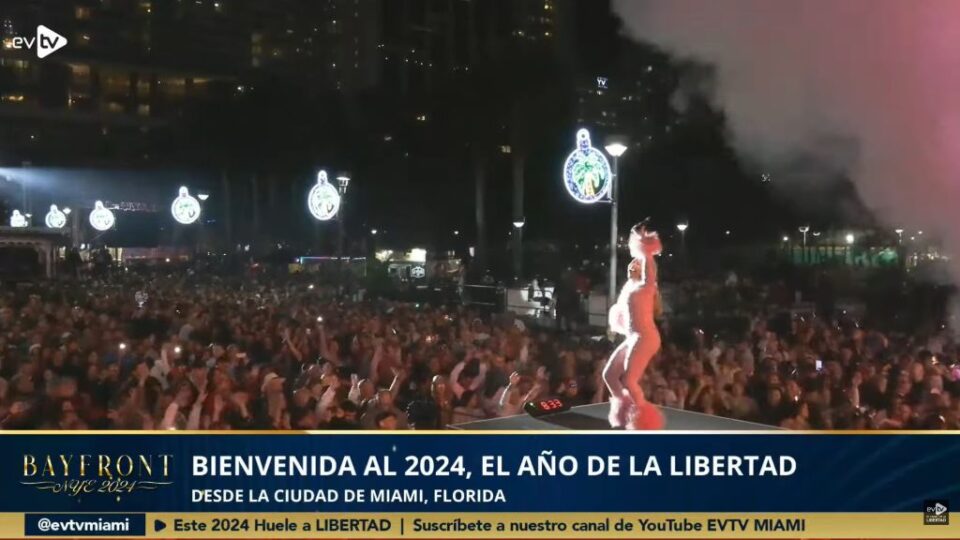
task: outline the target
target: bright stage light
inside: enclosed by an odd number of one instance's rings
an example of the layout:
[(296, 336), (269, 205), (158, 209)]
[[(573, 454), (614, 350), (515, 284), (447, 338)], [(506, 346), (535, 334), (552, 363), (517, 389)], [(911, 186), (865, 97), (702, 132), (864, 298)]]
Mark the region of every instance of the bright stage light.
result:
[(13, 209), (10, 219), (10, 226), (17, 228), (28, 227), (28, 222), (26, 217), (21, 214), (19, 210)]
[(112, 211), (104, 207), (102, 201), (96, 201), (94, 209), (91, 212), (89, 216), (89, 224), (95, 229), (102, 232), (111, 229), (115, 223), (115, 217)]
[(312, 187), (308, 194), (308, 208), (311, 214), (318, 220), (323, 221), (327, 221), (333, 218), (338, 212), (340, 205), (340, 196), (337, 190), (328, 180), (327, 173), (321, 170), (317, 176), (317, 184)]
[(178, 195), (174, 200), (171, 206), (171, 213), (177, 222), (186, 225), (192, 224), (199, 219), (201, 212), (201, 207), (199, 201), (188, 193), (188, 187), (180, 186)]
[(581, 203), (594, 203), (606, 197), (611, 187), (612, 171), (606, 156), (600, 151), (592, 146), (589, 132), (585, 129), (580, 129), (576, 134), (577, 147), (566, 159), (563, 170), (564, 185), (571, 196)]
[(56, 205), (51, 205), (49, 212), (45, 215), (45, 223), (48, 228), (55, 229), (63, 228), (66, 224), (67, 219), (66, 214), (62, 211), (60, 211)]

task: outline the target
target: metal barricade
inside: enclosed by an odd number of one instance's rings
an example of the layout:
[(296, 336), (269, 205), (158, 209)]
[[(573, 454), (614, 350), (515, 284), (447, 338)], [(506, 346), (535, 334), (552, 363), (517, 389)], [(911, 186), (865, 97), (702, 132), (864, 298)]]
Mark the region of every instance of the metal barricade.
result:
[(466, 284), (461, 287), (460, 294), (462, 304), (466, 306), (481, 307), (497, 312), (502, 312), (505, 307), (505, 290), (502, 286), (478, 284)]

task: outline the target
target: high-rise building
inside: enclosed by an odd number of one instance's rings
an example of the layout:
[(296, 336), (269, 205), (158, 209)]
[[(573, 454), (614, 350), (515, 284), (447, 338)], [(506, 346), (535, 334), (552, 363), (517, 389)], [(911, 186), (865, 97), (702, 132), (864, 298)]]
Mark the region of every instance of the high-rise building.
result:
[[(230, 27), (217, 27), (223, 16), (220, 2), (161, 2), (120, 0), (49, 2), (29, 0), (0, 6), (0, 161), (18, 163), (23, 161), (51, 164), (151, 161), (169, 127), (178, 121), (190, 100), (210, 98), (232, 85), (240, 59)], [(34, 37), (38, 25), (44, 25), (68, 39), (67, 46), (41, 59), (34, 50), (16, 47), (16, 37)]]
[(450, 73), (467, 72), (476, 64), (518, 44), (546, 47), (560, 56), (571, 53), (571, 32), (566, 30), (573, 24), (570, 7), (574, 0), (381, 0), (382, 30), (379, 48), (384, 82), (407, 91), (429, 90), (434, 83)]
[[(251, 81), (280, 77), (313, 90), (352, 92), (376, 85), (380, 74), (378, 4), (370, 0), (70, 0), (58, 2), (29, 0), (0, 4), (0, 162), (74, 163), (151, 162), (169, 146), (191, 105), (206, 100), (221, 100), (243, 95)], [(34, 51), (15, 47), (15, 37), (32, 37), (41, 24), (66, 37), (69, 45), (40, 60)]]
[(377, 2), (368, 0), (275, 0), (270, 2), (247, 2), (240, 15), (248, 29), (249, 67), (301, 78), (308, 83), (347, 92), (369, 88), (378, 83), (379, 65), (378, 45), (380, 12)]
[(577, 89), (577, 124), (597, 129), (600, 133), (626, 135), (635, 143), (643, 145), (650, 144), (669, 133), (677, 123), (679, 112), (672, 105), (677, 89), (677, 71), (663, 55), (626, 43), (621, 46), (631, 49), (629, 54), (622, 54), (620, 61), (612, 64), (607, 72), (581, 75)]

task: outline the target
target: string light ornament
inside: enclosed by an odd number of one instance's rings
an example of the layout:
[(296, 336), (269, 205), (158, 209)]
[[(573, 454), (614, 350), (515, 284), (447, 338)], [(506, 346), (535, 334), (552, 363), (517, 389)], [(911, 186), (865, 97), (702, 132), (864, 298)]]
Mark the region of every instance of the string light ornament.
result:
[(328, 181), (327, 172), (320, 170), (317, 176), (317, 184), (312, 187), (308, 194), (308, 208), (311, 214), (318, 220), (323, 221), (327, 221), (333, 218), (337, 213), (339, 209), (341, 201), (340, 195), (336, 188)]
[(194, 197), (188, 193), (188, 188), (182, 185), (179, 189), (179, 193), (172, 203), (171, 208), (171, 213), (174, 219), (180, 224), (187, 225), (194, 223), (199, 219), (201, 212), (201, 207), (199, 201)]
[(581, 203), (590, 204), (606, 198), (611, 186), (612, 174), (610, 165), (605, 155), (599, 150), (592, 146), (589, 132), (585, 129), (579, 129), (576, 135), (577, 148), (566, 158), (563, 170), (564, 185), (571, 196)]
[(55, 229), (63, 228), (66, 224), (67, 218), (65, 213), (58, 209), (57, 205), (51, 205), (49, 212), (45, 215), (45, 224), (48, 228)]
[(115, 217), (112, 211), (104, 207), (102, 201), (97, 200), (95, 205), (89, 216), (90, 225), (95, 229), (102, 232), (111, 229), (115, 224)]
[(28, 222), (26, 217), (18, 210), (14, 209), (12, 212), (10, 219), (10, 226), (16, 228), (28, 227)]

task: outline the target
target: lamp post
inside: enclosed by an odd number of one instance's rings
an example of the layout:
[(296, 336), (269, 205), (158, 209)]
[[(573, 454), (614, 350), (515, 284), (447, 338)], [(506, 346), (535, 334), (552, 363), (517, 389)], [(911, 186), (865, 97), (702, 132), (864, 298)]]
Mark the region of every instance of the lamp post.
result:
[(807, 259), (807, 234), (810, 229), (809, 225), (803, 225), (797, 228), (802, 234), (802, 259), (805, 263)]
[(611, 204), (610, 243), (609, 273), (608, 280), (608, 307), (612, 306), (617, 293), (617, 262), (618, 240), (618, 197), (619, 159), (629, 147), (617, 140), (611, 140), (605, 147), (606, 152), (613, 157), (613, 171), (611, 182), (610, 200)]
[(856, 239), (854, 233), (847, 233), (844, 237), (845, 242), (847, 246), (846, 251), (846, 256), (848, 264), (853, 262), (853, 254), (852, 249)]
[(903, 228), (898, 228), (894, 230), (898, 236), (898, 245), (903, 243), (902, 242), (902, 237), (904, 230)]
[(344, 249), (345, 234), (343, 206), (345, 202), (345, 195), (351, 179), (345, 172), (337, 176), (339, 192), (341, 199), (341, 209), (337, 216), (338, 224), (338, 237), (337, 254), (338, 258), (342, 258)]
[[(522, 266), (523, 262), (522, 249), (515, 249), (514, 257), (514, 261), (516, 277), (518, 280), (522, 275)], [(525, 224), (525, 218), (521, 218), (518, 220), (513, 222), (513, 226), (517, 232), (518, 238), (514, 246), (522, 246), (522, 230)]]
[[(201, 216), (199, 227), (199, 242), (201, 249), (205, 248), (210, 249), (214, 243), (211, 239), (211, 236), (215, 237), (215, 231), (213, 234), (209, 234), (209, 232), (205, 225), (206, 220)], [(205, 191), (198, 191), (197, 198), (201, 203), (205, 203), (210, 197), (210, 193)]]
[(686, 252), (685, 243), (685, 233), (689, 226), (688, 222), (681, 222), (676, 225), (677, 230), (681, 233), (681, 249), (684, 253)]

